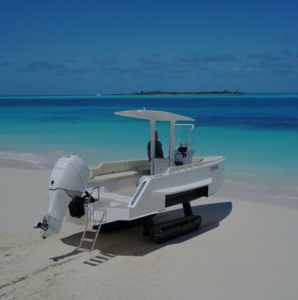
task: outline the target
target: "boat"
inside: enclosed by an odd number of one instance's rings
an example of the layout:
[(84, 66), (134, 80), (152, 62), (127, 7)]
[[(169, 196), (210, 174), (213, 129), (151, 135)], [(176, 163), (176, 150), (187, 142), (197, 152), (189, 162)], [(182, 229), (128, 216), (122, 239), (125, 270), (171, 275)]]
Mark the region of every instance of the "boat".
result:
[[(219, 190), (224, 180), (225, 166), (225, 156), (195, 156), (196, 152), (194, 140), (194, 125), (189, 123), (185, 124), (177, 124), (176, 121), (191, 122), (196, 121), (191, 118), (168, 112), (160, 111), (152, 111), (144, 109), (138, 110), (114, 112), (119, 116), (149, 120), (151, 132), (150, 136), (151, 144), (150, 158), (118, 161), (114, 162), (102, 162), (97, 167), (90, 170), (84, 161), (75, 155), (67, 155), (59, 159), (54, 167), (49, 180), (49, 190), (48, 211), (44, 213), (42, 222), (37, 223), (35, 227), (42, 229), (41, 237), (46, 238), (59, 232), (63, 221), (86, 226), (78, 249), (78, 251), (92, 251), (102, 225), (122, 221), (130, 221), (142, 219), (144, 229), (142, 234), (149, 237), (156, 242), (163, 242), (198, 229), (204, 216), (193, 215), (190, 202), (203, 197), (210, 197)], [(155, 158), (155, 130), (156, 122), (170, 122), (169, 154), (167, 158)], [(184, 217), (155, 224), (154, 217), (173, 205), (182, 205)], [(87, 231), (95, 233), (93, 239), (86, 238), (85, 235)], [(82, 243), (92, 243), (90, 248), (82, 248)], [(186, 132), (181, 141), (177, 132)]]

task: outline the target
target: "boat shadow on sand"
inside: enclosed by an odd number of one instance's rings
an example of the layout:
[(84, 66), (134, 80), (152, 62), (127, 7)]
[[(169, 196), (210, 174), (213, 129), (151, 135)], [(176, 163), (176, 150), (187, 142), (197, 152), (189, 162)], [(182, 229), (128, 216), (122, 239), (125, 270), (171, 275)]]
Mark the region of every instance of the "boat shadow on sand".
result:
[[(94, 250), (99, 250), (102, 255), (98, 262), (99, 264), (104, 262), (115, 256), (143, 256), (168, 245), (181, 243), (199, 236), (218, 227), (221, 221), (225, 219), (232, 211), (232, 202), (221, 202), (223, 203), (218, 203), (194, 206), (192, 208), (194, 215), (199, 215), (203, 218), (201, 224), (198, 230), (181, 236), (163, 243), (155, 243), (148, 237), (143, 237), (143, 229), (142, 220), (129, 221), (120, 221), (102, 225), (98, 238), (94, 247)], [(179, 208), (164, 212), (159, 214), (153, 218), (154, 224), (167, 221), (173, 219), (178, 218), (183, 216), (183, 209)], [(62, 239), (61, 240), (63, 243), (77, 248), (80, 242), (82, 235), (82, 231)], [(79, 253), (75, 250), (70, 253), (57, 257), (50, 258), (56, 261)], [(87, 261), (85, 263), (92, 265), (98, 265)], [(87, 238), (93, 238), (92, 232), (89, 237), (86, 233)], [(90, 243), (84, 246), (90, 248)]]

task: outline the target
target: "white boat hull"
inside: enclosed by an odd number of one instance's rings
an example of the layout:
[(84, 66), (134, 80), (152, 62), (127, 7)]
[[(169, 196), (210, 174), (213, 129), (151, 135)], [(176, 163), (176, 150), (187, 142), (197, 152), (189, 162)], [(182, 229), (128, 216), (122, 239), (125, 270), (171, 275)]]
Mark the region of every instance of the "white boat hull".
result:
[[(108, 223), (123, 220), (128, 221), (162, 212), (170, 206), (192, 201), (204, 196), (208, 197), (217, 192), (223, 183), (225, 170), (225, 157), (220, 157), (205, 157), (202, 162), (188, 165), (171, 168), (170, 172), (152, 176), (147, 176), (140, 184), (133, 197), (123, 196), (118, 194), (116, 189), (120, 183), (118, 182), (103, 184), (100, 188), (100, 202), (89, 206), (89, 212), (86, 211), (86, 215), (81, 218), (75, 218), (70, 216), (67, 210), (64, 221), (82, 225), (86, 224), (86, 216), (88, 212), (89, 218), (96, 219), (100, 219), (105, 211), (104, 223)], [(131, 181), (137, 179), (129, 179), (126, 184), (131, 184)], [(121, 187), (125, 186), (125, 180), (121, 182)], [(95, 190), (95, 197), (97, 197), (97, 190)], [(89, 191), (93, 188), (88, 188)]]
[[(143, 183), (144, 184), (143, 188), (137, 196), (138, 190), (126, 208), (107, 208), (107, 217), (106, 222), (111, 222), (119, 220), (131, 220), (164, 211), (166, 207), (171, 206), (171, 202), (167, 200), (168, 196), (176, 195), (185, 192), (186, 196), (190, 192), (204, 187), (208, 187), (206, 196), (210, 196), (219, 190), (224, 180), (225, 164), (225, 157), (221, 157), (219, 160), (204, 164), (192, 165), (188, 165), (188, 168), (181, 168), (176, 171), (171, 172), (148, 177), (143, 182), (140, 186), (141, 189)], [(194, 196), (184, 202), (182, 194), (173, 205), (198, 199), (199, 197), (194, 198)]]

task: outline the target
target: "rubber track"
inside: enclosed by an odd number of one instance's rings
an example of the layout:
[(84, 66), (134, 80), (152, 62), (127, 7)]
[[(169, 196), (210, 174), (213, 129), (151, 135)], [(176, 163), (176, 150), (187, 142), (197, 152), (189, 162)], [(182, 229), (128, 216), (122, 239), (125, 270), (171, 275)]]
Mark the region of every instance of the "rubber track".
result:
[(150, 231), (150, 235), (149, 235), (152, 240), (156, 242), (164, 242), (190, 232), (197, 230), (199, 227), (201, 222), (201, 218), (200, 216), (192, 215), (193, 216), (189, 216), (176, 219), (162, 223), (157, 224), (153, 226), (152, 227)]

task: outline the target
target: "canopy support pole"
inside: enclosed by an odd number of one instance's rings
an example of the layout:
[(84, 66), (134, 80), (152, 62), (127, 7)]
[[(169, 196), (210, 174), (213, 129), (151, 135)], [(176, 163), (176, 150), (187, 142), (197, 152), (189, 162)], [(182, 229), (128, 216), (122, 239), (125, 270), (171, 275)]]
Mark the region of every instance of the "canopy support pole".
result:
[(150, 120), (151, 126), (151, 142), (150, 157), (151, 165), (150, 170), (150, 174), (153, 175), (154, 175), (154, 166), (155, 150), (155, 126), (156, 120)]
[(170, 132), (170, 145), (169, 145), (170, 167), (173, 166), (175, 166), (174, 156), (175, 146), (175, 126), (176, 120), (171, 120), (170, 123), (171, 127)]

